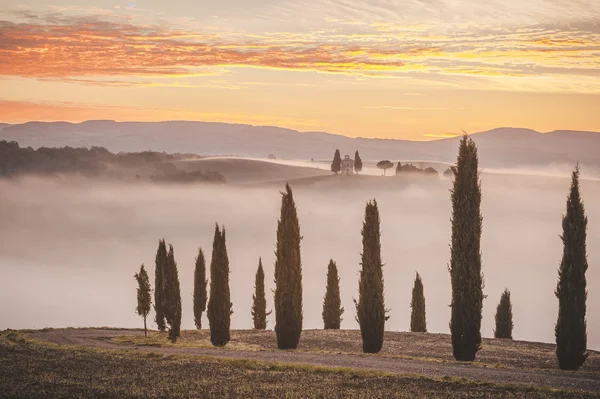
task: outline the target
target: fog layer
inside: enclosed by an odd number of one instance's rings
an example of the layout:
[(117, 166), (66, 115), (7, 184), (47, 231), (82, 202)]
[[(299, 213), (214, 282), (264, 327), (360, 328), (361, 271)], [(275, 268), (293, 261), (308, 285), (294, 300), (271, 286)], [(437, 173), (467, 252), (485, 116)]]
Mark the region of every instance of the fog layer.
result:
[[(262, 256), (265, 269), (268, 307), (272, 308), (273, 271), (276, 227), (281, 198), (277, 187), (247, 188), (207, 185), (113, 184), (85, 181), (23, 179), (19, 181), (0, 181), (0, 329), (82, 326), (142, 327), (141, 319), (134, 313), (136, 298), (134, 274), (144, 262), (154, 285), (154, 257), (160, 237), (174, 245), (180, 276), (183, 307), (183, 328), (193, 329), (192, 299), (194, 258), (200, 245), (210, 260), (215, 221), (226, 226), (229, 257), (231, 294), (233, 304), (232, 329), (252, 328), (250, 309), (257, 259)], [(361, 246), (361, 231), (365, 201), (375, 197), (380, 205), (386, 305), (391, 311), (386, 330), (408, 331), (410, 321), (410, 296), (416, 270), (423, 276), (429, 332), (449, 332), (450, 281), (447, 266), (449, 258), (450, 218), (449, 181), (433, 179), (380, 179), (381, 186), (358, 186), (350, 179), (334, 188), (299, 185), (294, 191), (301, 226), (305, 329), (322, 328), (321, 311), (328, 259), (336, 259), (341, 279), (342, 302), (346, 309), (341, 328), (357, 328), (352, 298), (356, 297)], [(570, 181), (564, 178), (486, 174), (482, 175), (483, 203), (482, 261), (486, 284), (482, 330), (484, 336), (493, 337), (494, 311), (505, 286), (512, 291), (515, 339), (553, 342), (557, 307), (554, 291), (562, 252), (561, 221)], [(588, 236), (588, 346), (600, 350), (600, 182), (582, 180), (582, 192), (589, 221)], [(272, 329), (275, 315), (270, 315), (268, 327)]]

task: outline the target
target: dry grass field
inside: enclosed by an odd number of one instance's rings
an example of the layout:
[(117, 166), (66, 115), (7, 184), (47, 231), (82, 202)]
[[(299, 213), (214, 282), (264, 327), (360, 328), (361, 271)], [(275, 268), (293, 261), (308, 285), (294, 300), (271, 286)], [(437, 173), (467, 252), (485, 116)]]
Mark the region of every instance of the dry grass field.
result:
[[(181, 340), (175, 345), (168, 343), (163, 334), (154, 332), (147, 338), (138, 330), (78, 329), (40, 331), (7, 331), (0, 333), (0, 398), (69, 398), (74, 397), (179, 398), (397, 398), (598, 398), (598, 354), (593, 353), (584, 370), (576, 374), (538, 368), (550, 369), (551, 345), (487, 340), (475, 365), (458, 365), (448, 356), (447, 336), (432, 334), (387, 333), (383, 352), (378, 355), (358, 355), (360, 340), (358, 331), (304, 331), (298, 351), (279, 351), (274, 348), (274, 332), (232, 331), (232, 340), (225, 350), (210, 348), (207, 331), (184, 331)], [(542, 385), (520, 381), (517, 385), (503, 380), (488, 381), (487, 375), (541, 376)], [(403, 373), (394, 368), (388, 372), (364, 369), (361, 365), (372, 365), (377, 363), (410, 367), (423, 372)], [(451, 371), (455, 368), (460, 372), (432, 375), (431, 370)], [(355, 359), (347, 366), (331, 365), (345, 359)], [(465, 378), (462, 369), (482, 378)], [(307, 357), (323, 364), (305, 363)]]

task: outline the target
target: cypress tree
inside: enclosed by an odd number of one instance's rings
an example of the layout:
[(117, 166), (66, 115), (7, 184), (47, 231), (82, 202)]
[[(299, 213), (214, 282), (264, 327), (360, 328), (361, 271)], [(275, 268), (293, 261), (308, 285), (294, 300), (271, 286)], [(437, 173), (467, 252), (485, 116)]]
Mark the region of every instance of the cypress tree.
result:
[(450, 328), (452, 337), (453, 353), (456, 360), (465, 361), (473, 361), (481, 345), (481, 326), (484, 284), (481, 263), (480, 243), (482, 228), (482, 218), (480, 209), (481, 199), (481, 190), (479, 177), (477, 148), (472, 139), (465, 134), (460, 143), (454, 182), (451, 192), (452, 204), (452, 221), (451, 256), (449, 268), (452, 287), (451, 315)]
[(208, 304), (208, 316), (211, 335), (211, 341), (214, 346), (224, 346), (230, 341), (230, 321), (232, 312), (232, 304), (230, 300), (229, 275), (229, 263), (226, 245), (226, 237), (224, 227), (222, 231), (216, 223), (213, 245), (213, 249), (210, 270), (211, 275), (210, 288), (210, 298)]
[(359, 154), (358, 149), (355, 153), (354, 167), (357, 174), (362, 171), (363, 163), (362, 165), (362, 160)]
[(169, 251), (167, 257), (167, 262), (164, 274), (164, 284), (163, 288), (164, 292), (164, 309), (163, 307), (166, 322), (169, 327), (169, 339), (174, 343), (180, 335), (181, 320), (182, 314), (182, 307), (180, 291), (180, 285), (178, 275), (177, 264), (175, 260), (173, 246), (169, 244)]
[(266, 302), (264, 280), (264, 273), (261, 259), (259, 257), (259, 263), (255, 278), (255, 292), (253, 295), (253, 302), (251, 312), (254, 324), (254, 329), (261, 330), (265, 330), (267, 327), (267, 322), (266, 317), (271, 314), (272, 311), (266, 312)]
[(159, 243), (155, 260), (155, 287), (154, 296), (155, 320), (159, 331), (165, 331), (166, 329), (164, 310), (164, 300), (163, 296), (164, 290), (163, 286), (164, 284), (164, 271), (167, 261), (167, 250), (165, 241), (163, 238)]
[(501, 296), (500, 302), (497, 307), (497, 311), (495, 317), (495, 327), (494, 334), (495, 338), (512, 339), (513, 322), (512, 313), (512, 306), (510, 296), (510, 291), (507, 289), (505, 289)]
[(207, 285), (206, 272), (205, 257), (202, 249), (199, 248), (195, 264), (194, 279), (194, 291), (193, 295), (194, 313), (194, 319), (196, 327), (199, 331), (201, 328), (201, 323), (202, 313), (206, 310), (207, 300)]
[(151, 289), (148, 275), (145, 269), (143, 263), (138, 274), (137, 272), (134, 276), (138, 284), (137, 293), (137, 305), (136, 310), (137, 314), (143, 318), (144, 324), (144, 332), (147, 337), (147, 325), (146, 320), (151, 308)]
[(324, 297), (322, 314), (324, 325), (324, 329), (340, 329), (342, 319), (341, 317), (344, 312), (344, 308), (341, 305), (340, 290), (339, 285), (340, 277), (339, 279), (336, 263), (331, 259), (328, 266), (326, 292)]
[(359, 280), (359, 300), (355, 302), (357, 314), (356, 318), (360, 326), (364, 353), (377, 353), (382, 349), (385, 323), (388, 319), (384, 303), (384, 286), (382, 268), (380, 237), (380, 220), (377, 202), (374, 200), (367, 203), (365, 211), (365, 219), (363, 224), (362, 233), (363, 250), (361, 256), (361, 268)]
[(331, 171), (337, 174), (341, 171), (341, 162), (342, 162), (340, 153), (339, 149), (336, 149), (333, 161), (331, 165)]
[(301, 335), (303, 318), (302, 305), (302, 272), (300, 246), (300, 228), (295, 204), (290, 186), (286, 183), (286, 191), (282, 193), (282, 202), (280, 219), (278, 220), (275, 269), (275, 312), (276, 320), (275, 329), (279, 349), (296, 349)]
[(414, 282), (414, 286), (412, 292), (412, 298), (410, 306), (412, 310), (411, 311), (411, 317), (410, 332), (427, 332), (426, 323), (426, 311), (425, 304), (424, 289), (421, 277), (417, 272), (416, 277)]
[(556, 352), (560, 368), (567, 370), (576, 370), (580, 368), (588, 357), (586, 350), (587, 346), (586, 319), (586, 272), (588, 267), (586, 250), (587, 220), (580, 193), (579, 182), (579, 166), (577, 165), (572, 175), (572, 181), (569, 195), (567, 200), (566, 213), (563, 217), (562, 223), (563, 231), (561, 237), (563, 244), (563, 255), (558, 274), (558, 281), (555, 293), (559, 301), (559, 309), (558, 318), (555, 329), (557, 348)]

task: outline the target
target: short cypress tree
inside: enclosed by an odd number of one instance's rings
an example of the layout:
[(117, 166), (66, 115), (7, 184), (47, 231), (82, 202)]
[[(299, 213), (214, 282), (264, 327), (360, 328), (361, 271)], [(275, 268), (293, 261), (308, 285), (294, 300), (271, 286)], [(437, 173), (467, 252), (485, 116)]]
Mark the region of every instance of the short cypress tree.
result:
[(421, 277), (417, 272), (416, 277), (414, 282), (414, 286), (412, 292), (412, 299), (410, 304), (411, 310), (411, 317), (410, 332), (427, 332), (426, 321), (426, 311), (425, 304), (424, 289)]
[(454, 182), (451, 192), (452, 204), (452, 221), (451, 256), (449, 268), (452, 287), (451, 315), (450, 328), (452, 337), (453, 353), (456, 360), (465, 361), (473, 361), (481, 346), (481, 326), (484, 284), (481, 263), (480, 243), (482, 228), (482, 218), (480, 209), (481, 199), (481, 190), (479, 177), (477, 148), (473, 140), (465, 134), (460, 143)]
[(221, 231), (217, 223), (215, 230), (211, 263), (210, 270), (211, 274), (210, 289), (210, 298), (208, 304), (208, 316), (211, 335), (211, 341), (213, 345), (221, 347), (226, 345), (230, 339), (230, 321), (232, 312), (232, 304), (230, 300), (229, 275), (229, 263), (226, 245), (226, 237), (224, 227)]
[(148, 275), (145, 269), (143, 263), (138, 274), (137, 272), (134, 276), (138, 284), (137, 293), (137, 305), (136, 310), (137, 314), (143, 318), (144, 324), (144, 332), (147, 337), (147, 325), (146, 320), (151, 308), (151, 289)]
[(374, 200), (367, 203), (365, 211), (365, 219), (363, 224), (362, 233), (363, 250), (361, 256), (361, 268), (359, 280), (359, 300), (355, 302), (357, 314), (356, 318), (360, 326), (364, 353), (377, 353), (382, 349), (385, 325), (387, 319), (384, 301), (384, 285), (382, 267), (380, 237), (380, 220), (377, 202)]
[(163, 288), (164, 292), (164, 309), (163, 307), (166, 322), (169, 327), (169, 339), (174, 343), (180, 335), (182, 312), (182, 307), (180, 291), (180, 285), (178, 275), (177, 264), (175, 260), (173, 246), (169, 244), (169, 251), (167, 257), (167, 262), (164, 275), (164, 284)]
[(194, 313), (194, 319), (196, 327), (199, 331), (201, 328), (201, 320), (203, 312), (206, 310), (207, 300), (207, 285), (206, 272), (205, 257), (202, 249), (200, 247), (196, 258), (194, 276), (194, 291), (193, 295)]
[(355, 171), (357, 174), (362, 171), (363, 163), (358, 151), (358, 149), (355, 153), (354, 167)]
[(497, 311), (495, 317), (495, 327), (494, 334), (495, 338), (512, 339), (513, 322), (512, 313), (512, 306), (510, 296), (510, 291), (507, 289), (505, 289), (501, 296), (500, 302), (497, 307)]
[(344, 312), (344, 308), (341, 305), (340, 291), (339, 284), (340, 279), (339, 277), (336, 263), (331, 259), (328, 266), (326, 292), (324, 297), (322, 314), (324, 325), (324, 329), (340, 329), (342, 319), (341, 317)]
[(557, 347), (556, 351), (559, 365), (561, 369), (570, 370), (576, 370), (580, 368), (588, 357), (587, 348), (586, 317), (586, 272), (588, 267), (586, 247), (587, 225), (587, 219), (581, 198), (579, 184), (579, 166), (577, 165), (572, 175), (572, 181), (565, 214), (562, 221), (563, 232), (561, 238), (564, 246), (562, 259), (558, 274), (558, 282), (555, 294), (559, 301), (559, 311), (555, 331)]
[(331, 165), (331, 171), (337, 174), (341, 171), (341, 162), (342, 162), (340, 153), (339, 149), (336, 149), (333, 161)]
[(155, 260), (155, 286), (154, 297), (155, 319), (159, 331), (166, 331), (164, 311), (164, 301), (163, 297), (164, 289), (163, 287), (164, 283), (164, 271), (167, 261), (167, 250), (165, 241), (163, 238), (159, 243)]
[(253, 301), (251, 310), (252, 318), (253, 316), (254, 329), (261, 330), (265, 330), (267, 327), (267, 316), (271, 314), (271, 311), (267, 312), (266, 309), (266, 302), (264, 280), (265, 277), (261, 258), (259, 258), (259, 263), (255, 278), (255, 291), (253, 295)]
[(296, 349), (301, 335), (303, 318), (302, 305), (302, 269), (300, 247), (301, 236), (297, 212), (291, 188), (286, 183), (286, 191), (282, 193), (282, 202), (280, 219), (278, 221), (276, 250), (275, 275), (275, 312), (276, 320), (275, 329), (279, 349)]

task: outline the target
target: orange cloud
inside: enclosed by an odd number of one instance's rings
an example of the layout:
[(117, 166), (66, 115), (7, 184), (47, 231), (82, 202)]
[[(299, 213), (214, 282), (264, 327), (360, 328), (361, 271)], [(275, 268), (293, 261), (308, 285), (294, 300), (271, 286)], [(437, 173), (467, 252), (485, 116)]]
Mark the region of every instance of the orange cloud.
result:
[(277, 44), (244, 42), (240, 43), (231, 43), (212, 35), (202, 35), (151, 26), (139, 26), (94, 19), (94, 18), (73, 18), (68, 24), (55, 22), (45, 24), (0, 22), (3, 39), (0, 49), (0, 75), (42, 78), (61, 78), (79, 76), (153, 76), (187, 76), (193, 74), (214, 73), (208, 68), (226, 66), (250, 66), (289, 69), (309, 69), (328, 72), (339, 72), (355, 70), (381, 70), (402, 68), (403, 62), (396, 60), (378, 60), (352, 52), (353, 48), (344, 44), (304, 43)]
[[(389, 25), (376, 26), (371, 33), (343, 33), (325, 30), (303, 34), (284, 32), (257, 34), (206, 34), (168, 28), (162, 25), (143, 25), (106, 17), (80, 17), (53, 14), (24, 16), (24, 22), (0, 21), (0, 75), (42, 79), (56, 79), (85, 84), (147, 86), (158, 85), (152, 78), (215, 75), (230, 67), (245, 67), (290, 70), (303, 70), (368, 77), (396, 76), (403, 74), (434, 80), (437, 75), (460, 75), (484, 78), (500, 76), (512, 77), (541, 75), (550, 72), (567, 76), (600, 74), (600, 56), (597, 44), (600, 38), (590, 33), (551, 31), (542, 28), (495, 34), (459, 33), (445, 36), (428, 34), (423, 26), (407, 30)], [(131, 77), (139, 77), (143, 82), (134, 81)], [(116, 77), (130, 78), (125, 82)]]

